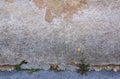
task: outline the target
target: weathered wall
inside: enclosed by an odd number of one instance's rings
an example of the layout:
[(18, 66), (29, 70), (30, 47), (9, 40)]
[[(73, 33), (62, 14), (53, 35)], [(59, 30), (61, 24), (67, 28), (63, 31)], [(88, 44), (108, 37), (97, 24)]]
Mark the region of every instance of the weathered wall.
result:
[[(49, 68), (49, 64), (52, 63), (58, 64), (63, 68), (70, 65), (72, 61), (73, 62), (79, 62), (82, 57), (84, 56), (90, 64), (120, 64), (120, 0), (0, 0), (0, 65), (7, 64), (14, 64), (18, 63), (23, 60), (25, 60), (30, 63), (26, 65), (23, 66), (28, 68), (32, 67), (36, 67)], [(77, 48), (81, 47), (81, 52), (77, 52)]]

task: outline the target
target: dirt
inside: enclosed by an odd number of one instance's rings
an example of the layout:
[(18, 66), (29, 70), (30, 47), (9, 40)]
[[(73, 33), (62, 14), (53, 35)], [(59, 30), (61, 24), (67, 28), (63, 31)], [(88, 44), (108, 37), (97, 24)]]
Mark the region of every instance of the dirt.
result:
[[(118, 64), (119, 65), (115, 64), (110, 64), (106, 65), (92, 65), (90, 66), (90, 70), (100, 71), (103, 70), (112, 70), (116, 72), (116, 71), (120, 71), (120, 65)], [(0, 65), (0, 70), (5, 71), (6, 70), (10, 71), (15, 69), (15, 65), (11, 65), (7, 64), (5, 65)], [(55, 69), (57, 69), (59, 66), (56, 64), (50, 64), (51, 67)]]

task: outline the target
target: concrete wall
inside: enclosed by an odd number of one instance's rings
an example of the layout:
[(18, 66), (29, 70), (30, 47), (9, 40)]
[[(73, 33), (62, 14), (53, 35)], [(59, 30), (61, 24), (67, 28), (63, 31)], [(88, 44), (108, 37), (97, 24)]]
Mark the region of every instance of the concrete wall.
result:
[[(62, 68), (68, 67), (71, 68), (71, 66), (70, 66), (72, 62), (80, 62), (81, 57), (85, 57), (90, 64), (120, 64), (120, 0), (0, 0), (0, 65), (7, 64), (15, 64), (19, 63), (23, 60), (27, 60), (28, 64), (23, 66), (24, 68), (39, 67), (46, 69), (49, 68), (49, 64), (53, 63), (54, 64), (58, 64)], [(81, 47), (81, 52), (77, 52), (77, 48)]]

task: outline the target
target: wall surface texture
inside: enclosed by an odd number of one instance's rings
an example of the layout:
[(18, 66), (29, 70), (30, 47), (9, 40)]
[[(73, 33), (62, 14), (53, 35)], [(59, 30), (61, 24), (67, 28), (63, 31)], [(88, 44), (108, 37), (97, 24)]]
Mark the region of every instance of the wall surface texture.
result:
[[(62, 70), (62, 68), (73, 68), (71, 65), (72, 62), (80, 62), (80, 61), (83, 57), (87, 59), (87, 62), (94, 65), (99, 64), (120, 64), (120, 0), (0, 0), (0, 65), (8, 64), (13, 65), (19, 63), (23, 60), (27, 60), (28, 64), (22, 66), (25, 68), (35, 68), (39, 67), (41, 68), (48, 69), (49, 68), (49, 64), (58, 64)], [(81, 48), (80, 52), (76, 49)]]

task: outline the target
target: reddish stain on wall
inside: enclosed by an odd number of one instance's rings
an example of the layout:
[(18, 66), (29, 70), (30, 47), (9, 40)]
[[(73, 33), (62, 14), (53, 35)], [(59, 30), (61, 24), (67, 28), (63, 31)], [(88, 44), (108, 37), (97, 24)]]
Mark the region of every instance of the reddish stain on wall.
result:
[(5, 2), (12, 3), (14, 1), (12, 0), (4, 0)]
[(88, 4), (88, 0), (33, 0), (34, 4), (39, 8), (47, 7), (45, 16), (45, 20), (49, 22), (52, 22), (53, 18), (55, 18), (61, 16), (62, 13), (65, 13), (66, 15), (65, 14), (64, 19), (69, 20), (72, 18), (72, 15), (80, 10), (81, 10), (87, 6)]

